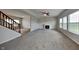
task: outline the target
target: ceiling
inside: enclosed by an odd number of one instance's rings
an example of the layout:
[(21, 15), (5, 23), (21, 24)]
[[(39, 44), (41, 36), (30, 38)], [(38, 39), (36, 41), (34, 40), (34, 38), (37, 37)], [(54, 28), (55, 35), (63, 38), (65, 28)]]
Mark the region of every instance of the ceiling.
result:
[[(39, 18), (42, 17), (55, 17), (59, 15), (59, 14), (65, 10), (66, 9), (22, 9), (22, 11), (26, 12), (34, 16)], [(48, 11), (50, 15), (48, 16), (44, 16), (41, 12), (45, 10)]]

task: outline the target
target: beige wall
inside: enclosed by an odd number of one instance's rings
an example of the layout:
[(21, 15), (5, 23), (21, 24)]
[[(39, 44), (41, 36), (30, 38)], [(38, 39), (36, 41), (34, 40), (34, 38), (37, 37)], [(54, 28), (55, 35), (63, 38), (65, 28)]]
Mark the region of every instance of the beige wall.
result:
[(23, 28), (28, 29), (26, 28), (30, 28), (30, 16), (26, 16), (28, 17), (24, 17), (22, 20), (22, 24)]
[(55, 29), (56, 27), (56, 23), (57, 19), (53, 17), (46, 18), (42, 18), (38, 19), (34, 17), (31, 17), (31, 31), (32, 31), (40, 29), (44, 29), (43, 26), (44, 25), (50, 25), (50, 29)]
[(30, 18), (31, 22), (31, 31), (37, 30), (41, 28), (40, 27), (39, 19), (34, 17), (35, 16), (31, 16), (31, 20)]
[(39, 21), (41, 25), (41, 28), (43, 28), (43, 25), (50, 25), (50, 29), (55, 29), (56, 27), (56, 23), (57, 19), (54, 17), (50, 17), (46, 18), (39, 19), (41, 20)]

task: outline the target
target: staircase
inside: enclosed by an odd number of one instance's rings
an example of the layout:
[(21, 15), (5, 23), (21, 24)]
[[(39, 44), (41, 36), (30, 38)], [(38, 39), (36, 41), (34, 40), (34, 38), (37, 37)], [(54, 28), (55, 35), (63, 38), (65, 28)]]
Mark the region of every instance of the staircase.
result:
[(13, 30), (17, 32), (21, 33), (21, 29), (20, 31), (21, 28), (21, 25), (15, 21), (13, 21), (15, 20), (11, 18), (5, 14), (1, 11), (0, 12), (0, 25), (12, 30)]

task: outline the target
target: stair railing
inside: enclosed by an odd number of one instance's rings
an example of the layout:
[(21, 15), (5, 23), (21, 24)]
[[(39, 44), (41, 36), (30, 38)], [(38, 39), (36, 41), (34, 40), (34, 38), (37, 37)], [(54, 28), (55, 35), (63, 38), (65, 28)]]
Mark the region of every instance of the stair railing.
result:
[(8, 16), (1, 11), (0, 12), (0, 25), (4, 26), (5, 27), (18, 32), (21, 33), (21, 25)]

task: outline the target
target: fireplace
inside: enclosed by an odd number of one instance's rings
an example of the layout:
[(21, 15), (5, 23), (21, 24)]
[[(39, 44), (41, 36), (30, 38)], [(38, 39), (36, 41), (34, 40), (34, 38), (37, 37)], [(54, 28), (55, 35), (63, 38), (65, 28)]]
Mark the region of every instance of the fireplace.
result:
[(49, 25), (45, 25), (45, 29), (49, 29), (51, 27)]

